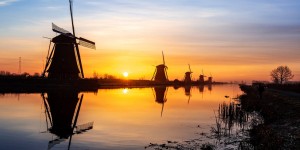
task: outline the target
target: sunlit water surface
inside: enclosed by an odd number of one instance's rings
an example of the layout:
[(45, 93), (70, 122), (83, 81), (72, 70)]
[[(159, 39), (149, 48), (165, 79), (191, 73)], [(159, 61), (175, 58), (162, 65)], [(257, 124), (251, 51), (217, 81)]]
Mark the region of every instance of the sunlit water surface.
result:
[[(33, 150), (52, 149), (68, 149), (69, 142), (71, 141), (70, 149), (142, 149), (150, 143), (162, 143), (169, 140), (176, 141), (184, 141), (199, 137), (198, 132), (209, 133), (212, 127), (216, 123), (214, 111), (218, 109), (220, 103), (232, 101), (230, 99), (242, 93), (239, 89), (237, 85), (216, 85), (211, 87), (202, 87), (182, 88), (174, 89), (173, 87), (163, 88), (101, 89), (97, 93), (80, 93), (75, 95), (77, 100), (73, 108), (65, 107), (64, 106), (71, 96), (52, 96), (47, 93), (45, 93), (45, 102), (40, 94), (6, 94), (0, 96), (0, 149), (29, 149)], [(82, 94), (83, 97), (76, 125), (85, 125), (93, 122), (92, 128), (78, 134), (75, 129), (72, 138), (68, 134), (64, 139), (58, 137), (65, 133), (60, 134), (59, 131), (51, 131), (52, 126), (61, 126), (66, 125), (71, 127), (78, 109), (80, 98)], [(64, 113), (64, 109), (74, 109), (71, 114)], [(65, 121), (61, 117), (67, 117), (66, 120), (71, 119), (72, 123)], [(63, 105), (58, 107), (61, 101), (65, 101)], [(49, 116), (47, 113), (46, 106), (49, 107)], [(226, 94), (230, 98), (224, 98)], [(53, 120), (52, 125), (49, 119)], [(55, 105), (51, 101), (55, 101)]]

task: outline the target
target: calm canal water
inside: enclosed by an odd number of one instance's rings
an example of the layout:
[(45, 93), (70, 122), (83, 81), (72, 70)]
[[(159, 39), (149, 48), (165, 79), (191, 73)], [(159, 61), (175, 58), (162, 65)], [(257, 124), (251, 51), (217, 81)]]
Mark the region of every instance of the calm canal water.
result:
[[(29, 149), (33, 150), (54, 149), (73, 149), (143, 149), (151, 143), (163, 143), (167, 141), (183, 141), (193, 139), (199, 137), (199, 133), (209, 133), (211, 129), (216, 123), (214, 111), (218, 110), (220, 104), (230, 102), (232, 98), (242, 93), (237, 85), (217, 85), (210, 87), (206, 86), (202, 87), (180, 88), (176, 89), (169, 87), (120, 89), (99, 89), (97, 93), (78, 93), (66, 91), (49, 92), (44, 94), (8, 94), (0, 95), (0, 149)], [(78, 128), (71, 129), (75, 123)], [(225, 98), (226, 94), (230, 98)], [(81, 101), (80, 110), (79, 107)]]

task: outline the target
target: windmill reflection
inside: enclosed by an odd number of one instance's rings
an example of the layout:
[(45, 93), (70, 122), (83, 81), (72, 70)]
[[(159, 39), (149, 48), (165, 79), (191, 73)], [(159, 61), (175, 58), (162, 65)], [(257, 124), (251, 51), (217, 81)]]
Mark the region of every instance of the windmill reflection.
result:
[(198, 89), (199, 87), (199, 92), (202, 93), (204, 92), (204, 85), (199, 85)]
[(211, 93), (212, 89), (212, 84), (208, 84), (207, 87), (208, 85), (208, 89)]
[(57, 144), (67, 139), (69, 139), (68, 149), (70, 149), (73, 134), (78, 134), (84, 132), (93, 128), (93, 122), (86, 123), (82, 125), (77, 125), (77, 119), (78, 119), (81, 106), (83, 99), (83, 93), (79, 98), (78, 96), (79, 92), (74, 90), (58, 90), (60, 91), (54, 90), (56, 91), (47, 91), (47, 98), (44, 93), (42, 95), (44, 103), (45, 109), (47, 130), (58, 137), (54, 140), (49, 141), (48, 145), (48, 149), (50, 149)]
[(191, 87), (192, 86), (188, 85), (184, 87), (186, 97), (187, 95), (188, 97), (188, 103), (189, 103), (191, 95)]
[(160, 86), (158, 87), (154, 87), (154, 94), (155, 100), (157, 103), (162, 104), (161, 115), (162, 117), (164, 106), (164, 105), (167, 101), (167, 97), (166, 99), (168, 88), (165, 86)]

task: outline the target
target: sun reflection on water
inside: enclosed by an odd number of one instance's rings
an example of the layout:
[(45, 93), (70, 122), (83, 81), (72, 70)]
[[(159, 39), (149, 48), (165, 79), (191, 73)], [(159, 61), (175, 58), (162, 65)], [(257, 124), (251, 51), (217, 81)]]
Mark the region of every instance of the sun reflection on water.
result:
[(128, 89), (126, 88), (122, 90), (123, 94), (128, 94)]

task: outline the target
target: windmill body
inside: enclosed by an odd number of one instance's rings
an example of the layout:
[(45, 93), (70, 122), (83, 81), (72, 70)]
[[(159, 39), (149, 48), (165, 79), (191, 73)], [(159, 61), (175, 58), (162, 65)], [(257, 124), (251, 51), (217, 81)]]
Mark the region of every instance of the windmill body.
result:
[(187, 83), (191, 83), (192, 82), (191, 77), (192, 72), (187, 72), (186, 71), (185, 76), (184, 82)]
[(165, 65), (165, 61), (163, 52), (162, 51), (163, 63), (163, 64), (158, 65), (157, 64), (156, 69), (151, 80), (155, 79), (154, 80), (155, 82), (164, 83), (168, 81), (168, 77), (167, 72), (168, 67)]
[(185, 84), (191, 84), (192, 81), (191, 76), (192, 72), (189, 64), (189, 71), (185, 73), (185, 77), (184, 80)]
[(207, 81), (209, 85), (210, 84), (214, 81), (211, 80), (213, 79), (211, 75), (210, 78), (209, 76)]
[(207, 76), (204, 75), (203, 68), (202, 70), (202, 74), (200, 74), (199, 78), (199, 82), (200, 84), (204, 84), (205, 83), (205, 79), (203, 79)]
[(208, 78), (207, 82), (208, 84), (212, 84), (213, 82), (213, 78), (211, 72), (210, 75)]
[(166, 73), (166, 66), (163, 64), (156, 66), (156, 71), (154, 79), (154, 81), (160, 82), (164, 82), (168, 81)]
[(47, 70), (49, 79), (50, 78), (61, 79), (75, 79), (79, 78), (79, 74), (80, 72), (79, 67), (77, 63), (75, 51), (75, 43), (76, 43), (75, 39), (65, 35), (61, 34), (53, 38), (52, 41), (54, 44), (54, 53), (51, 61), (51, 65), (50, 65), (48, 70)]
[(204, 75), (202, 73), (199, 77), (199, 80), (200, 84), (204, 84)]

